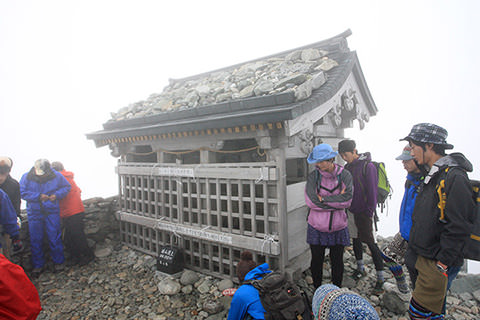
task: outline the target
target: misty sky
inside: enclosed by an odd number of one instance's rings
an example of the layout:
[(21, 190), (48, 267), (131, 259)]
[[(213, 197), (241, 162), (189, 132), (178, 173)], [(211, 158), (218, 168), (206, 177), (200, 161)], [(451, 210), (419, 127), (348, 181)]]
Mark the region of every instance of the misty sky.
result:
[[(381, 216), (380, 235), (393, 235), (397, 230), (398, 210), (403, 192), (405, 173), (400, 162), (393, 159), (401, 152), (404, 145), (399, 139), (407, 135), (412, 125), (421, 122), (432, 122), (444, 126), (449, 132), (448, 142), (455, 145), (454, 151), (463, 152), (477, 168), (480, 164), (480, 152), (477, 146), (480, 92), (477, 78), (480, 73), (478, 50), (480, 1), (402, 1), (395, 5), (393, 1), (221, 1), (48, 1), (24, 1), (0, 0), (0, 113), (1, 153), (14, 159), (13, 176), (18, 179), (40, 158), (62, 161), (67, 169), (73, 171), (84, 198), (117, 195), (117, 179), (114, 169), (117, 160), (111, 156), (108, 147), (96, 149), (93, 142), (86, 139), (85, 134), (102, 129), (102, 124), (111, 118), (109, 113), (162, 91), (170, 78), (181, 78), (243, 62), (326, 39), (351, 28), (353, 34), (348, 39), (350, 49), (356, 50), (369, 88), (379, 110), (362, 131), (357, 129), (347, 130), (347, 136), (356, 140), (360, 152), (370, 151), (375, 160), (385, 162), (395, 192), (389, 204), (388, 216)], [(480, 180), (479, 169), (469, 176)]]

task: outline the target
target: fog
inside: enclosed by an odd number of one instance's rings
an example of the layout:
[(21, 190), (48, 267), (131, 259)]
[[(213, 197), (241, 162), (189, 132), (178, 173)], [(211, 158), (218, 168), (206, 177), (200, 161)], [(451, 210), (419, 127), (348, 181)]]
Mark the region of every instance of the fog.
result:
[[(476, 132), (480, 111), (476, 105), (480, 97), (477, 77), (480, 72), (478, 54), (479, 3), (475, 1), (402, 1), (395, 5), (388, 1), (245, 1), (240, 2), (216, 1), (18, 1), (0, 0), (0, 112), (1, 154), (12, 157), (14, 161), (12, 176), (18, 179), (31, 168), (35, 159), (44, 158), (63, 162), (67, 170), (73, 171), (84, 198), (117, 195), (116, 159), (111, 156), (108, 147), (96, 149), (93, 142), (86, 139), (85, 134), (102, 129), (102, 124), (110, 119), (110, 113), (161, 91), (170, 78), (181, 78), (239, 63), (326, 39), (351, 28), (353, 34), (348, 39), (350, 49), (356, 50), (368, 85), (379, 111), (366, 125), (364, 131), (357, 128), (346, 130), (346, 135), (356, 140), (360, 152), (370, 151), (375, 160), (385, 162), (394, 191), (387, 213), (380, 216), (379, 233), (384, 236), (393, 235), (398, 229), (398, 211), (403, 191), (405, 172), (400, 162), (393, 159), (402, 151), (404, 143), (397, 141), (407, 134), (414, 123), (433, 122), (449, 130), (448, 142), (469, 158), (476, 169), (480, 164), (480, 152), (475, 141), (480, 136)], [(469, 177), (480, 179), (477, 168)]]

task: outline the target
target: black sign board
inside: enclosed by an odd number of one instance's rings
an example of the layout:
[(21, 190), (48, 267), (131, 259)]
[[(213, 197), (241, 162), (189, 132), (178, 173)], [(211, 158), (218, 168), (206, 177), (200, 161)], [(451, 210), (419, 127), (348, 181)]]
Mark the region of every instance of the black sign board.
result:
[(183, 270), (184, 266), (183, 254), (181, 249), (175, 247), (169, 246), (164, 246), (160, 248), (160, 252), (157, 258), (157, 270), (165, 273), (172, 274), (177, 273)]

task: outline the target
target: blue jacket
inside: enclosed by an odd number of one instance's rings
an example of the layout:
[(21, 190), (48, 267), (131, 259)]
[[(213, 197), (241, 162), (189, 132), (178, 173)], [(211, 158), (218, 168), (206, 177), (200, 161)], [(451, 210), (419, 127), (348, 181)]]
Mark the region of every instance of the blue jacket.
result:
[[(8, 196), (4, 191), (0, 189), (0, 223), (3, 228), (3, 232), (5, 232), (10, 235), (11, 238), (17, 237), (19, 233), (19, 228), (17, 224), (17, 217), (16, 212)], [(1, 248), (1, 243), (0, 246)]]
[(408, 173), (407, 178), (405, 186), (405, 190), (401, 205), (399, 217), (399, 223), (401, 236), (407, 241), (409, 241), (410, 230), (412, 226), (412, 215), (418, 191), (418, 188), (423, 180), (422, 174), (414, 174)]
[[(48, 214), (59, 214), (59, 200), (65, 197), (69, 192), (71, 187), (67, 180), (59, 173), (53, 169), (49, 170), (42, 176), (37, 176), (35, 173), (34, 168), (23, 175), (20, 181), (20, 191), (22, 199), (27, 200), (27, 211), (28, 215), (39, 215), (43, 213)], [(40, 201), (40, 194), (45, 194), (49, 196), (55, 194), (57, 199), (53, 201), (48, 200), (43, 202)]]
[[(260, 319), (263, 320), (265, 311), (261, 303), (260, 297), (257, 289), (254, 288), (253, 285), (245, 284), (238, 288), (233, 297), (230, 308), (227, 320), (243, 320), (247, 313), (256, 320)], [(267, 263), (258, 266), (245, 275), (244, 280), (261, 279), (263, 275), (271, 272)]]

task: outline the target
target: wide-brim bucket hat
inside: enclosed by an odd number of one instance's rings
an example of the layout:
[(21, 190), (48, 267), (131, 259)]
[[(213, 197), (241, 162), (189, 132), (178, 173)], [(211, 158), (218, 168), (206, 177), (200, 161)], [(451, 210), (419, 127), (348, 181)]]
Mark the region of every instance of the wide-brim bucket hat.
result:
[(417, 141), (425, 143), (430, 143), (443, 146), (446, 149), (453, 149), (453, 145), (446, 142), (448, 134), (447, 130), (437, 125), (430, 123), (420, 123), (413, 126), (408, 136), (407, 136), (399, 141)]
[(332, 147), (329, 144), (323, 143), (314, 147), (313, 151), (308, 155), (307, 161), (309, 164), (313, 164), (321, 161), (328, 160), (334, 158), (339, 154), (335, 150), (334, 152)]

